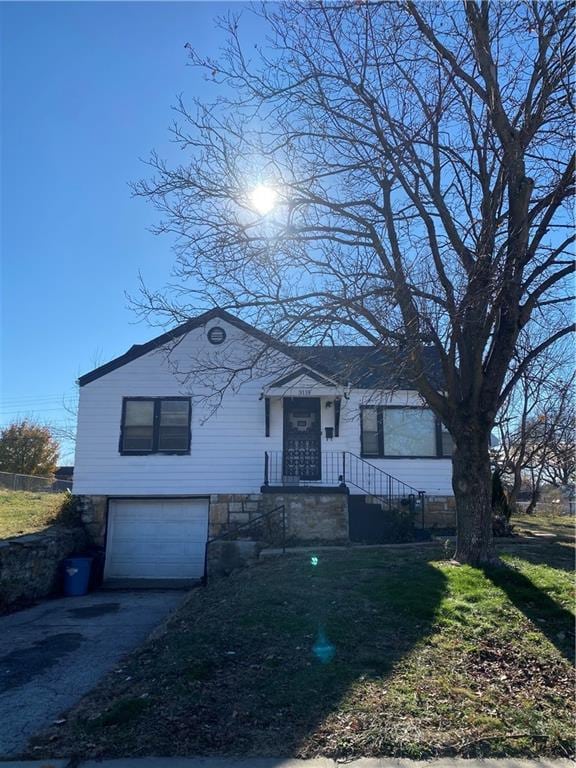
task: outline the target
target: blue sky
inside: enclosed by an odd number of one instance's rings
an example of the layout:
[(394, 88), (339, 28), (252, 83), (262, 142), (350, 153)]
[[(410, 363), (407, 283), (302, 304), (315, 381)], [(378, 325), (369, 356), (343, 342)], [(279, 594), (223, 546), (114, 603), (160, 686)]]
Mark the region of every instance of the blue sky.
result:
[[(223, 41), (223, 32), (216, 27), (214, 17), (243, 7), (241, 3), (100, 2), (0, 3), (1, 25), (2, 132), (0, 241), (2, 258), (1, 425), (28, 416), (60, 426), (71, 420), (61, 403), (73, 401), (76, 377), (160, 332), (140, 322), (126, 304), (125, 291), (136, 292), (139, 270), (149, 286), (163, 286), (173, 261), (169, 238), (154, 236), (146, 229), (157, 220), (152, 206), (131, 196), (128, 183), (148, 174), (141, 161), (154, 148), (167, 159), (177, 154), (168, 132), (177, 95), (210, 99), (213, 94), (200, 73), (187, 65), (185, 42), (205, 53), (215, 53)], [(263, 32), (248, 14), (243, 17), (248, 40), (260, 40)], [(63, 444), (62, 463), (73, 461), (73, 446)]]

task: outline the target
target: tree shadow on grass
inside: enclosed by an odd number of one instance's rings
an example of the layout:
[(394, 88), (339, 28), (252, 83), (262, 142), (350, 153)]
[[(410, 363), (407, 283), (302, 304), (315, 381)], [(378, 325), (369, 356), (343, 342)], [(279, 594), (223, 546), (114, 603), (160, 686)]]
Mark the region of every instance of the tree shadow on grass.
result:
[[(570, 663), (574, 665), (574, 651), (573, 647), (574, 633), (574, 616), (571, 612), (560, 605), (545, 591), (536, 585), (532, 580), (510, 565), (505, 565), (502, 567), (486, 568), (485, 573), (492, 583), (502, 589), (510, 600), (548, 639)], [(521, 558), (534, 562), (525, 552), (515, 555)]]
[[(224, 739), (215, 749), (244, 754), (298, 754), (323, 750), (321, 725), (335, 710), (335, 703), (344, 701), (356, 683), (363, 678), (385, 679), (398, 661), (407, 655), (431, 630), (446, 588), (446, 576), (423, 559), (407, 567), (405, 559), (374, 552), (363, 552), (333, 559), (320, 553), (315, 563), (303, 558), (298, 567), (294, 561), (276, 566), (286, 572), (286, 581), (275, 578), (276, 589), (270, 591), (263, 586), (256, 601), (239, 615), (235, 641), (251, 647), (247, 657), (244, 651), (242, 663), (250, 666), (251, 672), (245, 686), (231, 676), (226, 679), (234, 687), (218, 693), (219, 726), (211, 729), (210, 738)], [(196, 746), (196, 751), (211, 750), (214, 746), (206, 744)]]
[[(346, 700), (360, 679), (373, 678), (384, 683), (396, 664), (432, 631), (437, 612), (446, 591), (447, 576), (427, 562), (428, 554), (417, 557), (365, 551), (330, 557), (320, 551), (314, 565), (309, 556), (268, 563), (197, 592), (189, 608), (179, 611), (178, 620), (167, 635), (143, 647), (130, 661), (108, 692), (98, 691), (96, 712), (106, 711), (101, 701), (117, 702), (128, 697), (147, 695), (147, 707), (117, 733), (93, 718), (94, 702), (78, 709), (65, 728), (40, 740), (41, 755), (54, 756), (72, 751), (81, 756), (228, 754), (257, 755), (292, 755), (323, 751), (323, 724), (336, 710), (346, 713)], [(142, 680), (136, 687), (126, 687), (125, 679)]]
[[(327, 561), (319, 564), (316, 583), (308, 595), (310, 630), (298, 660), (288, 669), (283, 669), (274, 682), (270, 679), (269, 684), (280, 683), (280, 690), (273, 696), (290, 723), (290, 753), (295, 754), (304, 748), (311, 734), (316, 734), (319, 726), (334, 710), (335, 702), (340, 702), (340, 708), (353, 687), (359, 680), (371, 678), (385, 681), (399, 661), (408, 655), (421, 640), (431, 633), (438, 609), (446, 592), (447, 581), (445, 575), (425, 561), (413, 563), (408, 569), (405, 563), (387, 562), (381, 553), (378, 560), (370, 558), (365, 554), (345, 564)], [(327, 603), (324, 599), (323, 583), (331, 585), (331, 598)]]
[(525, 544), (506, 547), (505, 542), (502, 547), (504, 554), (509, 553), (521, 559), (537, 565), (547, 565), (557, 569), (573, 573), (575, 565), (575, 551), (568, 541), (556, 540), (552, 541), (530, 544)]

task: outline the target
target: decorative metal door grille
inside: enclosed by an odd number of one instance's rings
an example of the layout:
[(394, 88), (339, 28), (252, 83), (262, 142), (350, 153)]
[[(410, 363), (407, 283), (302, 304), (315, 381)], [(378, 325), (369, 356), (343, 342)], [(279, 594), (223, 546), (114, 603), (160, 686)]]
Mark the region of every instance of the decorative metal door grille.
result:
[(283, 470), (286, 480), (321, 480), (320, 445), (321, 432), (320, 417), (320, 399), (308, 398), (284, 398), (284, 465)]

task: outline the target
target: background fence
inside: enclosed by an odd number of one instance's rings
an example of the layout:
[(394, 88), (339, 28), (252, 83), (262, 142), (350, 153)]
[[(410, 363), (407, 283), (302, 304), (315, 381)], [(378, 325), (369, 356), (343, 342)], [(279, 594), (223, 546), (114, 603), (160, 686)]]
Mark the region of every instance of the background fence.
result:
[(0, 489), (16, 491), (43, 492), (55, 493), (67, 491), (72, 489), (72, 480), (59, 480), (53, 477), (42, 477), (3, 472), (0, 472)]

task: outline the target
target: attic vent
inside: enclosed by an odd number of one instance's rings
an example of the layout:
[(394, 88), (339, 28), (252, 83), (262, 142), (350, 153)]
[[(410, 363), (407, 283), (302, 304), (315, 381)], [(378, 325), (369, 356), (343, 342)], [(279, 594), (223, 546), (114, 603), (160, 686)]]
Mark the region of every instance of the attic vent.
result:
[(212, 327), (208, 332), (207, 336), (210, 343), (216, 345), (222, 344), (226, 340), (226, 335), (225, 330), (221, 327)]

